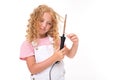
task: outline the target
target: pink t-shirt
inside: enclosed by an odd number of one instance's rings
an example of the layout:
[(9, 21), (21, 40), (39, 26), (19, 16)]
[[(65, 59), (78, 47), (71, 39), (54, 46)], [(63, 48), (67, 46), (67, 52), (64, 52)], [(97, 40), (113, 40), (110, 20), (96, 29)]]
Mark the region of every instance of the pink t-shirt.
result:
[[(25, 60), (27, 57), (35, 55), (34, 54), (34, 48), (31, 42), (30, 44), (28, 41), (24, 41), (21, 46), (20, 51), (20, 58), (21, 60)], [(39, 39), (39, 46), (44, 45), (49, 45), (50, 43), (49, 37), (47, 37), (45, 38)]]

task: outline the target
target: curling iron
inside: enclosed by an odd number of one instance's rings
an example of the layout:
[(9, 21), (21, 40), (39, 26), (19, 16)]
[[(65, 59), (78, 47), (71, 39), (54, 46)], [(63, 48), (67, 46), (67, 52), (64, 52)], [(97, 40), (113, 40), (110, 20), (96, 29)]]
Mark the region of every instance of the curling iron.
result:
[[(63, 33), (61, 37), (60, 35), (61, 41), (60, 46), (60, 50), (64, 47), (65, 39), (66, 39), (65, 35), (65, 31), (66, 25), (67, 13), (65, 16), (64, 24)], [(58, 63), (60, 61), (55, 62)]]
[(65, 31), (66, 25), (67, 13), (65, 16), (64, 24), (63, 33), (61, 37), (60, 49), (62, 49), (64, 47), (64, 43), (66, 38), (65, 35)]
[[(63, 32), (62, 36), (59, 37), (61, 37), (60, 50), (64, 47), (64, 43), (66, 38), (65, 35), (65, 31), (66, 23), (67, 15), (65, 15), (64, 25)], [(59, 61), (58, 61), (54, 63), (51, 68), (49, 72), (49, 80), (51, 80), (51, 74), (52, 68), (53, 68), (55, 64), (59, 63)]]

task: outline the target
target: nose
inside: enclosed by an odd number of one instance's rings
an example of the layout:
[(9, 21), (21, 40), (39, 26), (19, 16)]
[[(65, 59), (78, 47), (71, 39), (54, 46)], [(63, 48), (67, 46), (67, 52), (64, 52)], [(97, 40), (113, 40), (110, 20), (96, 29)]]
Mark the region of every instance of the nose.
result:
[(43, 22), (41, 26), (41, 29), (43, 29), (47, 26), (46, 22)]

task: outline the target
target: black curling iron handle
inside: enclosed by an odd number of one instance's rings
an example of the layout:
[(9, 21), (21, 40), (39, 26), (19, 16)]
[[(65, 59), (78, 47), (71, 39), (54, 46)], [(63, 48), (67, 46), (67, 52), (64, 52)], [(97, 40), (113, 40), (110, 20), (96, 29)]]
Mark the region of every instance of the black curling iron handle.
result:
[[(64, 35), (64, 33), (61, 37), (60, 49), (60, 50), (64, 47), (64, 43), (66, 38)], [(61, 61), (58, 61), (55, 63), (59, 63)]]
[(61, 39), (60, 50), (64, 47), (64, 43), (66, 38), (64, 35), (64, 33), (61, 37)]

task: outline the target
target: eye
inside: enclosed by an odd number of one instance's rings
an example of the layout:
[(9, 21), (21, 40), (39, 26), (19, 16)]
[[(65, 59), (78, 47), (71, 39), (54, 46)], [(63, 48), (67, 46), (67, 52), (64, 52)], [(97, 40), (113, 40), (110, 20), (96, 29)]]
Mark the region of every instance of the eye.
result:
[(44, 22), (44, 20), (40, 20), (40, 22)]
[(46, 23), (51, 26), (52, 26), (52, 23), (50, 22)]

